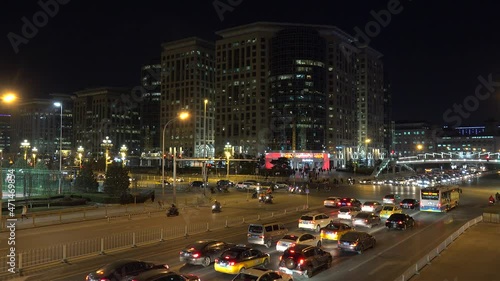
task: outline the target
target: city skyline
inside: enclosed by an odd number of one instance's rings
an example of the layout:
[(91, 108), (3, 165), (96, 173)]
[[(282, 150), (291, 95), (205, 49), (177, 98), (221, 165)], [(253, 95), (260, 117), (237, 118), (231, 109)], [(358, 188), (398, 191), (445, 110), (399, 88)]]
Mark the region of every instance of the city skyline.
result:
[[(489, 118), (496, 118), (498, 107), (495, 77), (499, 70), (498, 40), (492, 36), (489, 26), (494, 26), (496, 19), (487, 15), (493, 12), (496, 4), (468, 6), (460, 3), (453, 3), (454, 10), (445, 3), (426, 4), (407, 1), (357, 1), (351, 4), (308, 2), (285, 6), (285, 2), (241, 1), (223, 1), (165, 4), (150, 0), (139, 7), (130, 3), (116, 3), (96, 4), (56, 0), (24, 5), (12, 1), (6, 2), (8, 14), (3, 14), (2, 32), (5, 36), (1, 43), (0, 89), (16, 89), (25, 97), (48, 97), (49, 93), (58, 92), (73, 93), (82, 89), (104, 86), (132, 87), (140, 85), (140, 67), (160, 58), (162, 43), (194, 36), (213, 41), (218, 38), (215, 33), (221, 30), (258, 21), (289, 22), (337, 26), (351, 35), (357, 35), (361, 29), (374, 28), (370, 36), (360, 38), (384, 55), (383, 59), (392, 87), (394, 120), (428, 120), (435, 123), (475, 124)], [(35, 14), (40, 24), (31, 38), (20, 39), (14, 35), (23, 36), (22, 29), (26, 21), (33, 23)], [(462, 12), (467, 9), (472, 18), (463, 21)], [(487, 90), (478, 96), (475, 89), (482, 85)], [(47, 9), (46, 19), (39, 14)], [(462, 113), (454, 106), (462, 106)]]

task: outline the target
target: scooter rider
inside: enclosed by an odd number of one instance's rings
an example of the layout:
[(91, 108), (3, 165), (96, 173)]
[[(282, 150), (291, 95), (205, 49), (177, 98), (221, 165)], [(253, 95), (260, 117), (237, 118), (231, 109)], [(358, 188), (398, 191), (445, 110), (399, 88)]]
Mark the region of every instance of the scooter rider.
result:
[(174, 214), (178, 212), (178, 210), (175, 204), (172, 204), (169, 210), (170, 215), (171, 214)]

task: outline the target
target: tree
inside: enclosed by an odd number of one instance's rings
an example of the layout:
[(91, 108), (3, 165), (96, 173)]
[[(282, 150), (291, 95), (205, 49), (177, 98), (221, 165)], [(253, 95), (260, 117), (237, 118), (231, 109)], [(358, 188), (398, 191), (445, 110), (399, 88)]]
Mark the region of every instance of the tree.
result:
[(106, 177), (104, 184), (104, 192), (112, 196), (121, 196), (127, 193), (129, 188), (130, 182), (128, 174), (129, 171), (120, 165), (109, 165), (107, 170)]
[(280, 157), (280, 158), (272, 160), (271, 163), (273, 165), (272, 170), (275, 173), (286, 174), (290, 174), (290, 170), (291, 170), (289, 159), (285, 157)]
[(98, 190), (98, 184), (97, 180), (96, 180), (92, 169), (89, 165), (85, 165), (81, 170), (79, 175), (75, 178), (74, 186), (77, 191), (88, 193), (93, 192), (97, 192)]

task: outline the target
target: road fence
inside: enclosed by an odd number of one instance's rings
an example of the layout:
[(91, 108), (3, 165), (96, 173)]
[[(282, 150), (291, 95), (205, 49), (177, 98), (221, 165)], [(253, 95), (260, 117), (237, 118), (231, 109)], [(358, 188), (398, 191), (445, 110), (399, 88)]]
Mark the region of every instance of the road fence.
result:
[(426, 255), (420, 259), (414, 264), (409, 267), (402, 275), (395, 279), (395, 281), (406, 281), (410, 279), (414, 276), (419, 274), (420, 270), (422, 270), (425, 266), (430, 265), (431, 261), (440, 255), (441, 252), (445, 250), (448, 246), (452, 244), (454, 240), (458, 238), (462, 234), (470, 227), (482, 221), (484, 217), (480, 216), (476, 218), (469, 221), (448, 237), (434, 249), (432, 250)]
[(271, 213), (257, 214), (238, 217), (227, 218), (221, 218), (212, 222), (148, 228), (130, 232), (119, 233), (103, 237), (55, 245), (43, 248), (35, 249), (24, 251), (16, 252), (17, 274), (8, 273), (8, 264), (9, 258), (6, 252), (1, 253), (0, 262), (1, 273), (0, 280), (8, 280), (23, 274), (23, 272), (42, 266), (46, 266), (63, 262), (67, 263), (73, 259), (105, 254), (109, 252), (120, 250), (156, 243), (167, 240), (185, 237), (210, 231), (233, 227), (241, 226), (245, 224), (275, 217), (284, 216), (291, 213), (307, 210), (307, 206), (289, 208)]

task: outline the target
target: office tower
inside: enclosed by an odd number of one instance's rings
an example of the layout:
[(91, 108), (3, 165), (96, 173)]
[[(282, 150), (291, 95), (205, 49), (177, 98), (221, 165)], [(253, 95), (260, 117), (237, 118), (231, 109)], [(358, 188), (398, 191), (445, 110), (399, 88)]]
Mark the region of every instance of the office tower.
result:
[(160, 116), (161, 90), (161, 64), (157, 62), (142, 66), (141, 71), (141, 88), (140, 88), (142, 100), (139, 104), (140, 106), (140, 125), (142, 138), (141, 139), (141, 148), (142, 152), (152, 152), (161, 150), (160, 135), (161, 137)]
[[(160, 122), (162, 130), (168, 122), (165, 135), (165, 148), (168, 153), (172, 153), (172, 148), (176, 148), (178, 153), (186, 157), (202, 157), (206, 154), (209, 158), (214, 156), (214, 127), (215, 97), (214, 93), (215, 85), (215, 65), (214, 44), (195, 37), (162, 44), (161, 71), (161, 109)], [(169, 122), (175, 120), (181, 110), (188, 110), (190, 114), (189, 120)], [(160, 132), (160, 143), (162, 141)], [(209, 101), (206, 105), (205, 100)]]

